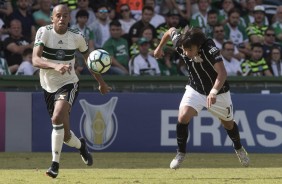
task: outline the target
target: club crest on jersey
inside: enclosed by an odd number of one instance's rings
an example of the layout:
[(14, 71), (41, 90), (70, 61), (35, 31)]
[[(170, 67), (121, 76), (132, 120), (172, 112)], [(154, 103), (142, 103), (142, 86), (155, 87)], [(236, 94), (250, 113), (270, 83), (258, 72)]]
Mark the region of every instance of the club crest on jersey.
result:
[(65, 58), (65, 54), (64, 50), (59, 50), (56, 52), (56, 56), (55, 57), (59, 60), (61, 60)]
[(201, 55), (197, 55), (198, 56), (194, 56), (192, 59), (194, 62), (199, 63), (203, 62), (203, 58), (202, 60)]

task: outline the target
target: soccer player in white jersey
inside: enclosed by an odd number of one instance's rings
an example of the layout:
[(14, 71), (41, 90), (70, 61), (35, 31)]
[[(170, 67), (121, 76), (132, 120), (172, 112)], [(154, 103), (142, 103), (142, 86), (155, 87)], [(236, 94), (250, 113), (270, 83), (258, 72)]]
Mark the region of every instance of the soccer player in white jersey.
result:
[(219, 118), (220, 121), (233, 143), (234, 148), (239, 160), (243, 166), (249, 166), (249, 158), (241, 143), (238, 127), (233, 118), (233, 107), (230, 94), (228, 81), (226, 81), (227, 75), (219, 49), (215, 45), (212, 39), (206, 38), (205, 34), (199, 28), (185, 29), (184, 33), (179, 33), (173, 26), (164, 34), (159, 44), (154, 52), (154, 57), (159, 58), (163, 56), (163, 47), (170, 38), (176, 48), (176, 50), (183, 59), (187, 66), (189, 81), (179, 107), (178, 123), (176, 129), (178, 148), (177, 154), (170, 164), (170, 168), (175, 169), (179, 168), (185, 157), (186, 149), (186, 145), (188, 137), (188, 125), (191, 119), (199, 113), (204, 107), (215, 116)]
[[(53, 128), (51, 137), (52, 147), (52, 166), (47, 170), (46, 175), (56, 179), (59, 171), (59, 166), (60, 156), (63, 144), (64, 143), (69, 146), (77, 148), (80, 152), (82, 159), (86, 165), (91, 166), (93, 163), (92, 156), (88, 151), (86, 143), (84, 138), (78, 139), (70, 129), (70, 112), (73, 104), (78, 94), (79, 85), (78, 81), (79, 81), (74, 69), (75, 58), (75, 50), (79, 50), (83, 55), (86, 61), (88, 54), (88, 46), (83, 36), (80, 32), (68, 28), (68, 24), (70, 20), (70, 14), (67, 6), (63, 5), (59, 5), (54, 7), (51, 19), (53, 24), (39, 28), (36, 35), (33, 53), (33, 66), (40, 68), (40, 82), (44, 92), (45, 100), (49, 114), (51, 118)], [(99, 89), (102, 94), (108, 93), (111, 89), (104, 81), (101, 75), (92, 73), (99, 84)]]

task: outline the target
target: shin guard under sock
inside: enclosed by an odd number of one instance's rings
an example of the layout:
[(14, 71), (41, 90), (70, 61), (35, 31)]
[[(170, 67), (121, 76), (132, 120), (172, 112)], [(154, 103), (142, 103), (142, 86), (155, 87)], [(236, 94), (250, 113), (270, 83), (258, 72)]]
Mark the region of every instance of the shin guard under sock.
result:
[(177, 122), (177, 127), (176, 129), (177, 133), (177, 137), (178, 151), (184, 153), (186, 153), (186, 147), (188, 136), (188, 124), (178, 123)]
[(229, 130), (226, 129), (228, 135), (232, 141), (234, 145), (234, 149), (238, 150), (239, 149), (242, 147), (240, 140), (240, 137), (238, 127), (236, 123), (234, 121), (234, 124), (233, 129)]
[(70, 134), (70, 139), (68, 141), (64, 142), (65, 144), (71, 147), (74, 147), (78, 149), (81, 147), (81, 142), (71, 130), (70, 129), (71, 136)]
[(53, 125), (53, 129), (51, 137), (52, 141), (52, 161), (59, 163), (61, 153), (63, 144), (64, 134), (64, 129), (63, 124), (59, 124), (61, 125)]

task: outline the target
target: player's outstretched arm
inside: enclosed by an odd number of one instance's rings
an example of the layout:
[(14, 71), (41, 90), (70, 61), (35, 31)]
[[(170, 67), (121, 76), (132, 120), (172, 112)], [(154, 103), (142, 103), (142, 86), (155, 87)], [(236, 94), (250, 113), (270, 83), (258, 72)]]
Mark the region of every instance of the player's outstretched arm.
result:
[[(102, 76), (99, 74), (95, 73), (89, 69), (88, 69), (91, 73), (98, 83), (99, 84), (99, 88), (98, 88), (101, 94), (105, 94), (109, 92), (111, 92), (109, 91), (113, 89), (109, 86), (107, 84), (104, 80)], [(87, 59), (89, 55), (89, 52), (88, 52), (84, 54), (83, 54), (86, 65), (87, 67)]]
[(162, 49), (163, 47), (171, 38), (170, 36), (172, 32), (176, 30), (176, 28), (175, 27), (171, 27), (168, 31), (165, 32), (159, 44), (156, 48), (154, 52), (154, 57), (156, 58), (160, 58), (164, 56), (164, 54)]

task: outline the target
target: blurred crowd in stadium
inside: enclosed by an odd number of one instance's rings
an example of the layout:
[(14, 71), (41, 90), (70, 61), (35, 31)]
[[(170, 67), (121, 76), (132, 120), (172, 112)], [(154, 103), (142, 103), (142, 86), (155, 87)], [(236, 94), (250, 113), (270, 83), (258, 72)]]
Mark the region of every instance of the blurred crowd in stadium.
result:
[[(110, 53), (113, 63), (106, 75), (162, 75), (166, 76), (179, 75), (187, 75), (187, 71), (184, 63), (176, 53), (171, 42), (168, 42), (164, 50), (165, 56), (160, 59), (153, 58), (153, 51), (164, 34), (171, 26), (181, 30), (186, 26), (193, 27), (200, 27), (208, 36), (213, 38), (222, 55), (228, 76), (282, 76), (282, 63), (281, 59), (282, 47), (282, 0), (0, 0), (0, 75), (37, 75), (38, 70), (32, 66), (32, 51), (36, 30), (41, 26), (51, 24), (52, 8), (58, 4), (65, 4), (69, 7), (71, 15), (70, 29), (80, 29), (88, 42), (90, 51), (101, 47)], [(90, 75), (80, 53), (76, 53), (76, 72), (80, 75)]]

